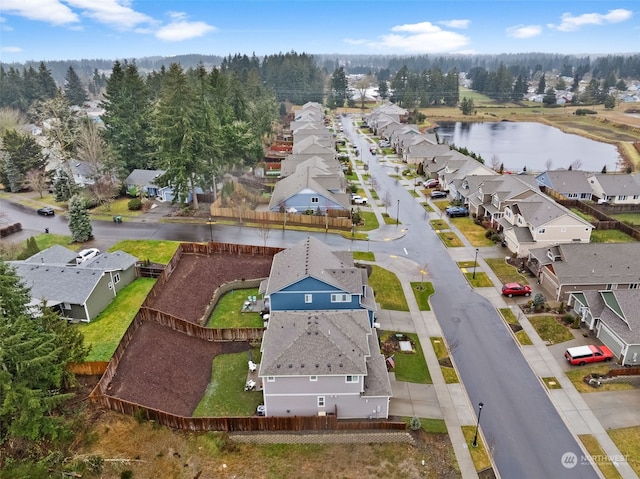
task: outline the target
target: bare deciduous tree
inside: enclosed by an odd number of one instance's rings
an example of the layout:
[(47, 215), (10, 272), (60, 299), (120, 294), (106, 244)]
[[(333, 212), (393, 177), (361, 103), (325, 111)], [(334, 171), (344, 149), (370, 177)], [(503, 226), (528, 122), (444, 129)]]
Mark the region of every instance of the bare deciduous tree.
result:
[(381, 197), (383, 205), (385, 208), (387, 215), (388, 213), (388, 208), (391, 206), (392, 200), (391, 194), (387, 191), (385, 191)]
[(498, 171), (498, 170), (500, 166), (500, 160), (498, 156), (497, 155), (493, 155), (493, 156), (491, 159), (491, 166), (494, 171)]
[(269, 224), (265, 221), (261, 221), (257, 230), (257, 231), (263, 242), (263, 246), (266, 247), (270, 235), (272, 231), (272, 229)]
[(550, 158), (545, 161), (545, 167), (546, 171), (547, 171), (551, 170), (552, 166), (553, 163), (551, 158)]
[(41, 198), (43, 197), (43, 193), (47, 188), (47, 176), (44, 170), (34, 169), (30, 169), (25, 175), (24, 186), (32, 190), (38, 192)]
[(0, 111), (0, 137), (5, 131), (14, 129), (18, 130), (19, 128), (27, 123), (26, 119), (22, 113), (19, 110), (10, 108), (2, 108)]
[(580, 170), (582, 166), (583, 162), (579, 159), (575, 159), (570, 165), (569, 169), (574, 170)]
[[(115, 179), (111, 174), (107, 173), (101, 175), (96, 178), (94, 184), (88, 186), (89, 191), (95, 196), (99, 203), (105, 205), (107, 211), (109, 211), (112, 200), (117, 196), (118, 184)], [(138, 191), (142, 191), (141, 187)]]

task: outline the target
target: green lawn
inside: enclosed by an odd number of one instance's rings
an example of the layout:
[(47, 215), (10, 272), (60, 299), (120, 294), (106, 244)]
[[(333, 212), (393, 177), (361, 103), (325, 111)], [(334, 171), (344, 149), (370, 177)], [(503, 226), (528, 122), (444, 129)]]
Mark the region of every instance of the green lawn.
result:
[[(397, 352), (394, 355), (395, 367), (394, 369), (396, 380), (406, 382), (425, 384), (432, 384), (432, 379), (425, 360), (423, 351), (419, 340), (417, 334), (413, 333), (404, 333), (411, 341), (415, 349), (413, 353)], [(381, 332), (381, 338), (389, 337), (387, 336), (392, 333), (386, 332)]]
[(411, 286), (416, 300), (421, 311), (430, 311), (430, 306), (428, 300), (431, 295), (435, 292), (432, 282), (411, 282)]
[(92, 346), (86, 361), (108, 361), (115, 351), (124, 333), (154, 284), (156, 279), (146, 278), (139, 278), (120, 291), (111, 303), (97, 318), (89, 323), (79, 323), (72, 326), (79, 328), (85, 339), (85, 344)]
[(619, 213), (611, 216), (620, 221), (627, 224), (634, 225), (640, 225), (640, 213)]
[(444, 340), (442, 337), (431, 337), (430, 340), (437, 358), (440, 363), (440, 367), (444, 378), (447, 384), (459, 383), (459, 379), (455, 370), (452, 366), (442, 364), (442, 361), (446, 361), (449, 357), (449, 353)]
[(476, 268), (475, 278), (473, 271), (470, 272), (465, 270), (463, 273), (470, 285), (474, 288), (488, 287), (492, 287), (493, 283), (487, 274), (477, 270), (480, 268)]
[[(255, 411), (257, 406), (263, 402), (262, 393), (258, 391), (243, 391), (247, 378), (247, 364), (249, 357), (248, 351), (239, 353), (215, 356), (212, 367), (212, 377), (203, 397), (193, 413), (194, 417), (246, 416), (251, 416)], [(252, 357), (254, 362), (259, 363), (259, 348), (253, 348)]]
[(594, 230), (591, 232), (590, 241), (592, 243), (629, 243), (637, 241), (632, 237), (621, 231), (614, 229), (609, 230)]
[(626, 458), (626, 460), (637, 474), (640, 475), (640, 449), (637, 444), (640, 444), (640, 426), (635, 426), (613, 430), (608, 430), (607, 432), (620, 451)]
[(441, 232), (437, 233), (441, 240), (442, 240), (446, 247), (463, 247), (464, 244), (460, 238), (454, 233), (449, 231), (450, 232)]
[(354, 252), (353, 253), (354, 260), (367, 261), (375, 262), (375, 254), (372, 252), (356, 252), (358, 251)]
[(469, 217), (452, 218), (451, 221), (475, 248), (476, 247), (492, 246), (496, 244), (485, 236), (487, 230), (474, 222), (473, 218)]
[(528, 284), (527, 278), (523, 275), (519, 273), (515, 267), (507, 263), (504, 258), (487, 258), (485, 261), (503, 284), (511, 282), (518, 282), (525, 285)]
[(536, 330), (541, 339), (549, 344), (557, 344), (574, 339), (573, 334), (569, 331), (567, 327), (561, 324), (552, 316), (542, 315), (544, 316), (534, 316), (529, 318), (529, 321)]
[(405, 311), (410, 311), (404, 295), (401, 283), (396, 275), (390, 271), (373, 264), (371, 275), (369, 277), (369, 284), (374, 290), (376, 302), (380, 303), (382, 309)]
[(595, 217), (582, 211), (577, 208), (572, 208), (569, 210), (575, 214), (588, 222), (599, 221)]
[(577, 435), (580, 440), (584, 445), (590, 456), (591, 456), (606, 479), (622, 479), (622, 477), (615, 466), (608, 457), (598, 441), (593, 435), (587, 434)]
[(607, 364), (588, 364), (584, 366), (576, 366), (565, 374), (570, 380), (578, 392), (582, 393), (586, 393), (606, 391), (616, 391), (629, 390), (633, 389), (633, 385), (626, 383), (609, 383), (603, 384), (599, 387), (595, 388), (589, 385), (584, 381), (584, 377), (591, 374), (596, 374), (603, 375), (609, 372), (612, 368)]
[(541, 379), (545, 385), (548, 389), (562, 389), (562, 388), (556, 377), (542, 377)]
[(432, 228), (437, 231), (442, 230), (448, 230), (450, 229), (449, 225), (445, 220), (441, 219), (436, 219), (434, 220), (430, 220), (429, 222)]
[(397, 221), (397, 219), (393, 217), (392, 217), (387, 213), (382, 213), (383, 218), (385, 222), (385, 224), (395, 225), (396, 224), (402, 224), (402, 222)]
[(477, 440), (477, 447), (473, 447), (472, 445), (476, 430), (476, 426), (462, 426), (462, 429), (465, 441), (469, 447), (469, 451), (476, 470), (477, 471), (481, 471), (491, 467), (491, 463), (480, 433), (478, 433)]
[(361, 217), (364, 221), (364, 225), (358, 227), (359, 230), (364, 231), (370, 231), (379, 228), (379, 223), (376, 216), (374, 212), (364, 211), (360, 211), (359, 213)]
[[(506, 322), (514, 325), (521, 326), (518, 320), (515, 315), (510, 308), (500, 308), (499, 311)], [(521, 345), (531, 345), (533, 344), (529, 336), (523, 329), (514, 333), (517, 339)]]
[(258, 296), (258, 288), (249, 288), (245, 289), (232, 290), (221, 297), (215, 307), (207, 323), (207, 327), (212, 328), (230, 328), (259, 327), (263, 327), (263, 321), (259, 312), (242, 312), (242, 307), (248, 296)]
[(142, 210), (134, 211), (128, 209), (128, 203), (133, 198), (127, 197), (119, 198), (108, 204), (101, 205), (91, 210), (91, 214), (94, 216), (107, 217), (112, 216), (135, 217), (140, 216), (143, 212)]
[(143, 261), (148, 259), (152, 262), (163, 264), (167, 264), (175, 253), (180, 243), (176, 241), (154, 240), (123, 240), (113, 245), (108, 251), (122, 250), (134, 256)]

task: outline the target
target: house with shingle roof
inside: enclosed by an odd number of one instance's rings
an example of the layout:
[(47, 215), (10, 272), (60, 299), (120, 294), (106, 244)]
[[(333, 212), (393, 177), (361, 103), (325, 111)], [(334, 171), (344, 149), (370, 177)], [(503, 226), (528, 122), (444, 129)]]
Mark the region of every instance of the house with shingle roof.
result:
[(593, 192), (592, 187), (587, 178), (587, 173), (579, 170), (548, 170), (536, 176), (536, 180), (540, 186), (543, 186), (551, 189), (570, 199), (576, 199), (584, 201), (591, 201)]
[(542, 194), (526, 194), (526, 197), (518, 199), (505, 206), (503, 215), (497, 222), (502, 228), (502, 234), (504, 242), (511, 252), (518, 257), (526, 257), (530, 249), (535, 248), (555, 246), (560, 243), (589, 243), (593, 225), (559, 204)]
[(588, 181), (591, 186), (595, 198), (603, 200), (611, 204), (621, 205), (625, 204), (640, 205), (640, 174), (607, 174), (597, 173), (588, 176)]
[(96, 318), (103, 309), (111, 302), (118, 292), (134, 280), (136, 276), (135, 269), (137, 258), (122, 251), (117, 251), (110, 253), (102, 253), (91, 259), (80, 264), (76, 264), (77, 253), (61, 246), (57, 245), (42, 251), (23, 261), (15, 261), (9, 262), (23, 282), (30, 290), (33, 305), (44, 302), (70, 320), (88, 322)]
[(528, 253), (528, 267), (538, 278), (540, 283), (554, 301), (566, 301), (570, 293), (587, 291), (636, 289), (640, 288), (640, 243), (618, 243), (606, 244), (600, 243), (578, 244), (567, 243), (537, 248), (531, 248)]
[(349, 211), (351, 207), (350, 196), (346, 192), (346, 180), (337, 160), (333, 160), (338, 164), (334, 169), (322, 164), (322, 159), (312, 158), (298, 164), (294, 173), (278, 181), (275, 186), (268, 207), (270, 211), (287, 211), (303, 213), (310, 210), (316, 213), (324, 214), (329, 210), (344, 210)]
[(571, 293), (569, 303), (573, 310), (580, 318), (582, 324), (595, 333), (596, 337), (609, 347), (617, 358), (620, 364), (628, 366), (640, 366), (640, 289), (618, 289), (616, 290), (593, 290)]
[(385, 358), (381, 353), (373, 317), (376, 308), (372, 289), (368, 286), (366, 269), (355, 267), (351, 252), (337, 252), (315, 238), (309, 239), (275, 255), (270, 276), (261, 286), (270, 314), (261, 347), (262, 355), (259, 371), (267, 416), (322, 415), (334, 414), (340, 418), (387, 418), (390, 398), (392, 394)]

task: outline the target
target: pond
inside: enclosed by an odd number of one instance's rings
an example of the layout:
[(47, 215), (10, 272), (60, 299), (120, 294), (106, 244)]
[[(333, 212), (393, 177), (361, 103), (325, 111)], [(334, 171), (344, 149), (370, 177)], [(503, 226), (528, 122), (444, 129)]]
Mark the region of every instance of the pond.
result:
[(615, 146), (595, 141), (576, 135), (564, 133), (559, 129), (535, 122), (508, 122), (442, 122), (436, 130), (440, 140), (459, 147), (466, 147), (469, 151), (481, 156), (487, 166), (503, 163), (505, 170), (517, 172), (526, 168), (530, 172), (538, 172), (550, 169), (568, 168), (572, 163), (574, 169), (599, 172), (606, 166), (607, 172), (614, 172), (619, 166), (620, 156)]

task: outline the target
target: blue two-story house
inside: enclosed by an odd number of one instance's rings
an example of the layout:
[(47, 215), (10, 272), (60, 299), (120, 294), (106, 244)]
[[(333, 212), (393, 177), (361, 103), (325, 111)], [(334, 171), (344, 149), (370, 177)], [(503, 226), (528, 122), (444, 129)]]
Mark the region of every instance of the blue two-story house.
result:
[(376, 307), (373, 291), (368, 284), (366, 269), (355, 266), (352, 253), (347, 251), (335, 252), (328, 246), (315, 238), (307, 238), (304, 242), (280, 252), (274, 256), (270, 275), (263, 285), (265, 301), (271, 311), (300, 311), (321, 310), (326, 311), (363, 309), (367, 311), (370, 324), (373, 324)]

